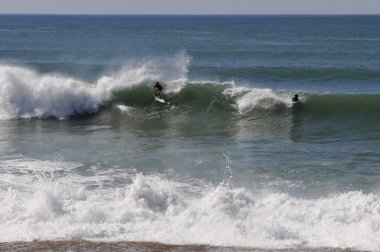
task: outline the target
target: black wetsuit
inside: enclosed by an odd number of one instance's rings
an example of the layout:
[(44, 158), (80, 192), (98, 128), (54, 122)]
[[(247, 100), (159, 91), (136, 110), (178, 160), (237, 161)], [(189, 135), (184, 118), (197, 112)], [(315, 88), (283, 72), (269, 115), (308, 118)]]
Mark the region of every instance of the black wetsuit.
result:
[(292, 97), (292, 102), (299, 102), (300, 101), (298, 97), (298, 93), (297, 95), (296, 93), (294, 97)]
[(154, 92), (156, 96), (160, 96), (161, 90), (162, 92), (163, 87), (157, 82), (154, 87)]

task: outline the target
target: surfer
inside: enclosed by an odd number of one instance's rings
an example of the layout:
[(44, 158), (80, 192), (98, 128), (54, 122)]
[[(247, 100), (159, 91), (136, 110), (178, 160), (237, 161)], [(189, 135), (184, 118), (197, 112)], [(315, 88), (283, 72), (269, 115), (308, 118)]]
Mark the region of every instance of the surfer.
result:
[(154, 92), (155, 96), (159, 96), (157, 97), (161, 98), (161, 95), (160, 94), (163, 89), (163, 87), (158, 83), (160, 82), (156, 82), (155, 86), (154, 87)]
[(294, 97), (292, 97), (292, 102), (296, 103), (301, 101), (299, 100), (298, 95), (298, 93), (297, 95), (296, 93)]

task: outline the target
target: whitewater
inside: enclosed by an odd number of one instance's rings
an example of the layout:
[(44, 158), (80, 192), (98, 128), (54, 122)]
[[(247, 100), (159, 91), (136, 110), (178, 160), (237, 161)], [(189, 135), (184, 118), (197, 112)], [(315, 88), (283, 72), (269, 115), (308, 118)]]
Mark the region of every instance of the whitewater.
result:
[[(219, 251), (269, 251), (280, 249), (287, 251), (380, 251), (380, 128), (379, 50), (377, 44), (379, 37), (379, 17), (227, 16), (46, 16), (0, 15), (0, 250), (36, 249), (47, 245), (46, 250), (64, 251), (81, 242), (84, 249), (97, 251), (126, 248), (140, 250), (164, 249)], [(158, 80), (164, 88), (162, 95), (167, 104), (159, 104), (154, 101), (152, 89)], [(303, 104), (293, 104), (290, 97), (297, 93)]]
[[(213, 187), (198, 181), (179, 182), (165, 179), (160, 176), (146, 176), (114, 171), (87, 178), (73, 175), (73, 171), (79, 164), (56, 163), (22, 159), (17, 161), (12, 160), (12, 167), (19, 167), (23, 173), (31, 172), (36, 175), (32, 179), (25, 175), (17, 178), (20, 184), (30, 185), (3, 191), (1, 201), (1, 232), (2, 241), (21, 241), (71, 239), (82, 239), (116, 241), (124, 240), (141, 241), (154, 241), (172, 244), (210, 244), (214, 245), (267, 248), (284, 248), (296, 246), (354, 248), (365, 250), (378, 250), (380, 199), (378, 195), (350, 192), (312, 200), (292, 197), (285, 193), (254, 193), (243, 188), (231, 188), (226, 182)], [(121, 179), (131, 182), (114, 188), (107, 188), (107, 184), (112, 184)], [(2, 168), (11, 162), (2, 162)], [(44, 167), (41, 171), (37, 167)]]

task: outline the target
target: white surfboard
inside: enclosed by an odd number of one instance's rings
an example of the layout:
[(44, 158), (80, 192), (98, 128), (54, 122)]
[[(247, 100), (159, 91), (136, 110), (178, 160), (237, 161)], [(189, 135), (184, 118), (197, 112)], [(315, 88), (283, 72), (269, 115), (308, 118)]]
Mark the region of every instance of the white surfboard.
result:
[(165, 103), (165, 100), (157, 96), (155, 96), (155, 101), (162, 103)]

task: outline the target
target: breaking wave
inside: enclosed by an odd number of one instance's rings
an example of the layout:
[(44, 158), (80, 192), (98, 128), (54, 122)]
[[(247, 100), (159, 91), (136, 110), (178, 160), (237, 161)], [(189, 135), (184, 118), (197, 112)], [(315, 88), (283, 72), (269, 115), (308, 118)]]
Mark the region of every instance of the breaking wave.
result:
[(175, 91), (185, 82), (186, 78), (187, 66), (191, 58), (183, 52), (174, 57), (164, 60), (150, 59), (127, 66), (116, 72), (102, 77), (92, 83), (87, 82), (55, 74), (42, 74), (30, 69), (18, 66), (0, 65), (0, 119), (21, 118), (64, 118), (78, 114), (92, 113), (113, 100), (114, 93), (118, 91), (132, 89), (135, 87), (141, 88), (150, 86), (155, 81), (159, 80), (170, 84), (168, 90)]
[(178, 56), (167, 63), (170, 67), (157, 67), (157, 62), (150, 61), (124, 68), (114, 73), (100, 78), (94, 82), (88, 82), (55, 74), (42, 74), (30, 69), (17, 66), (0, 65), (0, 119), (29, 118), (66, 118), (72, 116), (97, 112), (101, 108), (114, 102), (129, 106), (149, 106), (154, 104), (152, 97), (152, 83), (158, 80), (162, 81), (165, 88), (164, 97), (173, 104), (184, 105), (207, 110), (237, 110), (244, 114), (256, 108), (268, 109), (276, 106), (290, 107), (289, 96), (280, 95), (269, 89), (237, 88), (231, 83), (187, 82), (186, 75), (189, 58), (186, 54)]
[[(34, 70), (18, 66), (0, 65), (0, 119), (35, 118), (67, 118), (73, 116), (97, 112), (103, 107), (113, 103), (128, 107), (155, 106), (152, 96), (152, 86), (155, 81), (161, 81), (164, 86), (164, 98), (174, 105), (207, 111), (230, 111), (245, 115), (254, 113), (258, 111), (283, 111), (293, 107), (290, 98), (294, 92), (290, 91), (278, 91), (262, 88), (242, 87), (232, 82), (228, 83), (219, 83), (203, 81), (187, 81), (187, 75), (190, 58), (185, 52), (165, 60), (151, 59), (129, 65), (115, 72), (104, 76), (93, 82), (88, 82), (56, 74), (42, 74)], [(379, 119), (378, 109), (380, 105), (379, 94), (370, 95), (362, 94), (315, 94), (302, 92), (300, 95), (303, 100), (302, 106), (297, 106), (296, 112), (304, 112), (314, 116), (341, 115), (349, 117), (356, 116), (365, 116)]]
[[(291, 196), (286, 193), (258, 193), (242, 188), (236, 188), (224, 183), (213, 185), (199, 181), (173, 181), (157, 175), (146, 176), (121, 170), (95, 171), (96, 175), (84, 177), (76, 174), (81, 164), (58, 161), (44, 161), (20, 157), (14, 159), (2, 160), (0, 164), (4, 173), (1, 178), (0, 195), (0, 242), (69, 239), (84, 239), (110, 241), (151, 241), (175, 244), (202, 244), (262, 248), (322, 247), (351, 248), (362, 250), (380, 251), (380, 195), (374, 193), (369, 194), (353, 191), (312, 199)], [(117, 187), (104, 186), (112, 181), (120, 181), (121, 177), (124, 184), (114, 183)], [(21, 171), (15, 175), (14, 171)]]

